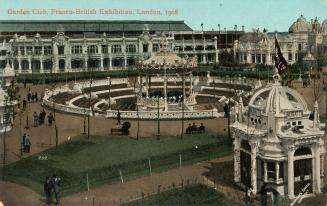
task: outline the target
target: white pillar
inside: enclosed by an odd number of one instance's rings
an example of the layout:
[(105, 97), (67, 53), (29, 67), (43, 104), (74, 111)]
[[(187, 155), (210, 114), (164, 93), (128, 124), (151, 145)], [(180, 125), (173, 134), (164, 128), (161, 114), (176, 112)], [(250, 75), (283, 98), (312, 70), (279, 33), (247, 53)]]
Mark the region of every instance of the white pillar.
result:
[(190, 94), (190, 96), (193, 92), (193, 76), (191, 71), (189, 78), (190, 80), (190, 92), (189, 90)]
[(167, 76), (166, 69), (166, 65), (164, 65), (164, 95), (165, 107), (165, 111), (168, 111), (167, 96)]
[(256, 194), (257, 190), (257, 165), (256, 161), (257, 149), (257, 143), (252, 143), (251, 146), (251, 184), (253, 189), (253, 193)]
[(41, 57), (39, 61), (40, 61), (40, 73), (44, 73), (43, 63), (43, 59)]
[(109, 70), (112, 70), (112, 56), (110, 52), (109, 57)]
[(238, 137), (236, 137), (234, 141), (234, 181), (236, 182), (240, 182), (240, 141)]
[(84, 59), (84, 68), (86, 72), (88, 68), (88, 58), (86, 56)]
[(313, 177), (314, 182), (315, 180), (314, 187), (315, 185), (314, 192), (319, 193), (321, 193), (321, 181), (320, 166), (320, 151), (319, 144), (317, 144), (314, 146), (315, 158), (315, 162), (313, 172), (314, 172)]
[(32, 62), (31, 58), (28, 58), (28, 62), (29, 66), (28, 69), (29, 71), (27, 72), (32, 73)]
[(21, 73), (22, 71), (21, 60), (22, 59), (18, 58), (18, 72)]
[(279, 166), (279, 162), (276, 162), (275, 168), (276, 172), (276, 182), (278, 182), (279, 178), (279, 171), (280, 167)]
[(294, 146), (290, 146), (292, 147), (288, 147), (288, 179), (288, 194), (289, 198), (294, 198), (294, 150), (295, 150)]
[[(102, 54), (101, 53), (100, 62), (100, 70), (103, 71), (104, 70), (103, 61), (104, 59)], [(101, 49), (100, 50), (101, 52)]]
[(126, 70), (127, 66), (127, 56), (125, 52), (124, 57), (124, 67)]
[(59, 69), (59, 65), (58, 52), (58, 48), (56, 44), (53, 44), (53, 58), (54, 56), (53, 61), (53, 69), (55, 73), (57, 73)]

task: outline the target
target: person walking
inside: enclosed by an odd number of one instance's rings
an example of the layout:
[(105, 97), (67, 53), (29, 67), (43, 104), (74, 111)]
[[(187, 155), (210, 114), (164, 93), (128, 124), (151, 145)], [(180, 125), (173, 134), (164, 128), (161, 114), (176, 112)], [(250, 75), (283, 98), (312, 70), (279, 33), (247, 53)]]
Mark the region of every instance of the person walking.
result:
[(52, 180), (52, 184), (53, 184), (52, 188), (54, 192), (54, 194), (56, 201), (56, 205), (59, 205), (60, 200), (59, 197), (60, 199), (59, 195), (61, 182), (61, 178), (57, 177), (56, 174), (54, 174)]
[(27, 105), (27, 102), (25, 98), (24, 98), (22, 102), (23, 102), (23, 110), (25, 110)]
[(32, 94), (30, 90), (27, 95), (27, 99), (29, 103), (31, 100)]
[(34, 123), (34, 127), (37, 127), (38, 125), (38, 117), (39, 117), (37, 113), (35, 111), (33, 114)]
[(24, 152), (26, 153), (30, 153), (30, 151), (31, 143), (29, 134), (26, 134), (23, 144), (24, 148)]
[(53, 116), (51, 112), (50, 112), (48, 116), (48, 122), (49, 126), (52, 126), (52, 122), (55, 121)]
[(46, 199), (45, 198), (46, 204), (50, 205), (52, 202), (52, 184), (51, 180), (49, 176), (47, 176), (45, 181), (44, 184), (44, 191)]

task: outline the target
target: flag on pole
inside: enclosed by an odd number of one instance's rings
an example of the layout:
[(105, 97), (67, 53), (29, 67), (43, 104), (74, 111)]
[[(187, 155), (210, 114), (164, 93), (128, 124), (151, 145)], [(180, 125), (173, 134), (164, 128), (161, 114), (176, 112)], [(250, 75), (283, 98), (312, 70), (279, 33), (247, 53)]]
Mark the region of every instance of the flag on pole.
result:
[(277, 69), (279, 75), (282, 75), (285, 71), (287, 66), (287, 62), (283, 56), (277, 39), (275, 36), (275, 46), (276, 50), (275, 61), (275, 65)]

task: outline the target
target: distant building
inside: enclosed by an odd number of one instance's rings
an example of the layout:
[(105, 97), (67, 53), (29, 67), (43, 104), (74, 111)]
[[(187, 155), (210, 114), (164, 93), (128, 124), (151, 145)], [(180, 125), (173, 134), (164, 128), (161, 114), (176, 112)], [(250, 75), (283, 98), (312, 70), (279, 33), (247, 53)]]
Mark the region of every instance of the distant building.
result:
[[(313, 20), (309, 22), (301, 15), (290, 27), (288, 32), (277, 32), (277, 38), (282, 52), (285, 59), (291, 64), (295, 63), (298, 59), (300, 53), (306, 53), (309, 51), (317, 57), (327, 57), (327, 20), (324, 21), (321, 26), (317, 19)], [(234, 50), (234, 57), (239, 63), (246, 64), (261, 64), (272, 65), (274, 64), (273, 57), (275, 54), (275, 32), (257, 31), (247, 33), (234, 42), (233, 52)]]
[(0, 63), (0, 69), (5, 67), (8, 61), (15, 71), (19, 73), (69, 72), (93, 70), (108, 70), (118, 68), (128, 68), (133, 67), (138, 60), (150, 57), (160, 50), (161, 45), (160, 43), (163, 35), (167, 36), (169, 42), (169, 46), (180, 56), (197, 57), (198, 64), (211, 64), (219, 62), (219, 50), (231, 50), (233, 46), (233, 42), (245, 32), (236, 30), (232, 31), (194, 31), (182, 21), (89, 21), (85, 20), (77, 21), (0, 21)]

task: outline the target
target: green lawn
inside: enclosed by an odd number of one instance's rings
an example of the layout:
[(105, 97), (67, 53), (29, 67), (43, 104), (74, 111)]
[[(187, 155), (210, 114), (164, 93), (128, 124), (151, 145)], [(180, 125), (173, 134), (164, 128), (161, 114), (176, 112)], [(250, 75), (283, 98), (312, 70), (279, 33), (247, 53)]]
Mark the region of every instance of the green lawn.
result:
[(230, 200), (226, 199), (222, 193), (219, 193), (212, 188), (208, 187), (204, 185), (196, 184), (198, 185), (193, 185), (182, 188), (173, 189), (165, 192), (148, 197), (144, 199), (131, 202), (124, 205), (125, 206), (136, 206), (140, 205), (145, 206), (172, 206), (176, 205), (181, 206), (203, 205), (210, 206), (240, 206), (240, 205)]
[(86, 190), (86, 176), (88, 173), (90, 187), (94, 187), (106, 183), (121, 181), (120, 174), (122, 172), (124, 180), (133, 178), (149, 174), (149, 157), (151, 162), (152, 172), (158, 172), (179, 166), (180, 153), (182, 157), (182, 164), (185, 165), (212, 158), (231, 154), (232, 150), (231, 140), (223, 137), (216, 137), (208, 135), (187, 135), (183, 140), (176, 137), (162, 137), (159, 141), (154, 138), (145, 138), (138, 140), (122, 137), (91, 137), (89, 140), (84, 137), (79, 137), (68, 143), (59, 146), (58, 149), (52, 148), (43, 152), (21, 160), (5, 167), (6, 180), (25, 185), (42, 194), (42, 184), (45, 177), (54, 173), (62, 177), (63, 182), (62, 189), (64, 194), (72, 193)]

